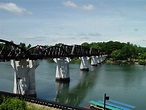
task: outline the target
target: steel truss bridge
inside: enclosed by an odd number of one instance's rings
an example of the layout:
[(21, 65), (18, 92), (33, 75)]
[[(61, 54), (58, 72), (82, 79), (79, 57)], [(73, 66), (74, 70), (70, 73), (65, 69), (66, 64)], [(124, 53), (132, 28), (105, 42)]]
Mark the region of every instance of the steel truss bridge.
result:
[(33, 60), (40, 59), (57, 58), (63, 58), (67, 57), (71, 58), (87, 56), (89, 57), (91, 56), (95, 56), (104, 55), (105, 53), (96, 49), (90, 48), (84, 47), (86, 46), (76, 45), (63, 45), (65, 44), (54, 46), (43, 46), (39, 45), (32, 47), (28, 49), (21, 47), (18, 45), (12, 42), (1, 39), (0, 40), (0, 61), (8, 61), (12, 59), (19, 60), (24, 59), (28, 59)]
[[(43, 59), (65, 58), (67, 57), (72, 59), (78, 57), (83, 57), (102, 56), (102, 55), (106, 57), (105, 53), (96, 49), (83, 46), (79, 45), (67, 45), (61, 44), (53, 46), (45, 46), (39, 45), (29, 48), (22, 47), (12, 42), (1, 39), (0, 40), (0, 62), (3, 62), (13, 60), (12, 64), (11, 64), (14, 69), (15, 69), (14, 78), (14, 90), (13, 92), (17, 95), (21, 94), (22, 95), (35, 95), (35, 78), (34, 73), (35, 75), (35, 70), (37, 67), (37, 60), (34, 64), (34, 65), (29, 66), (29, 61), (26, 61), (26, 59), (32, 60)], [(57, 91), (56, 101), (60, 101), (65, 102), (67, 99), (69, 104), (71, 103), (75, 103), (75, 105), (78, 105), (83, 100), (85, 96), (88, 91), (88, 89), (94, 85), (94, 81), (96, 78), (96, 74), (94, 74), (94, 79), (93, 79), (90, 77), (89, 76), (89, 82), (86, 82), (84, 79), (80, 82), (79, 82), (78, 86), (74, 88), (70, 91), (75, 92), (76, 92), (78, 87), (84, 88), (88, 88), (83, 92), (84, 89), (77, 92), (81, 93), (79, 97), (75, 96), (77, 98), (74, 100), (70, 100), (70, 92), (68, 92), (68, 91), (62, 94), (62, 89), (61, 91)], [(60, 71), (64, 69), (64, 70), (69, 69), (68, 66), (69, 65), (62, 65), (62, 63), (58, 63), (60, 60), (57, 62), (56, 62), (60, 72), (56, 72), (57, 76), (58, 74), (60, 75), (59, 78), (62, 79), (69, 80), (70, 78), (69, 74), (69, 70), (65, 71)], [(51, 106), (56, 106), (65, 109), (66, 106), (64, 105), (60, 105), (57, 103), (53, 103), (47, 102), (37, 101), (39, 103), (43, 103), (48, 104)], [(82, 108), (76, 108), (73, 110), (82, 110)], [(25, 62), (26, 64), (27, 62), (29, 67), (25, 67)], [(28, 87), (27, 91), (26, 89), (25, 91), (24, 85)], [(70, 109), (71, 107), (69, 106), (66, 110)], [(33, 100), (34, 102), (32, 103), (36, 103), (35, 99)], [(93, 81), (91, 83), (90, 80), (92, 80)], [(18, 62), (21, 62), (19, 65)], [(23, 84), (20, 83), (23, 81)], [(66, 64), (66, 62), (63, 63), (64, 64)], [(31, 77), (29, 76), (31, 73)], [(25, 100), (29, 100), (31, 99), (27, 99)], [(85, 59), (82, 60), (86, 61)], [(69, 83), (70, 82), (66, 83), (69, 84)], [(23, 61), (24, 59), (24, 63)], [(32, 63), (33, 64), (33, 60)], [(62, 76), (63, 74), (63, 78)], [(1, 91), (0, 93), (1, 95)]]

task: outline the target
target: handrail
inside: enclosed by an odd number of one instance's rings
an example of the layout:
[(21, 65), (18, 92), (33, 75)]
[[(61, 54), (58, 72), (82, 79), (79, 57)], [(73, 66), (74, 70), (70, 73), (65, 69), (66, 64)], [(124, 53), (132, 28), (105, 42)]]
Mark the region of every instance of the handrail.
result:
[(65, 110), (89, 110), (89, 109), (81, 107), (70, 106), (70, 105), (58, 103), (59, 102), (45, 100), (37, 98), (31, 97), (24, 95), (17, 94), (1, 91), (0, 92), (0, 103), (2, 100), (2, 96), (10, 97), (14, 97), (19, 99), (22, 100), (33, 103), (42, 105), (46, 106), (60, 109)]

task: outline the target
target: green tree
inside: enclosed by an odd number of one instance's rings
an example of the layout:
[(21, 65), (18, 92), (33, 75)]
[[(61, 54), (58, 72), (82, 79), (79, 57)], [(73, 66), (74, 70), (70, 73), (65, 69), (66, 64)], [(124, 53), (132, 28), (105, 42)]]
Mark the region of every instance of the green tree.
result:
[(134, 52), (133, 53), (134, 49), (133, 47), (129, 42), (125, 44), (121, 50), (122, 50), (123, 58), (126, 60), (128, 60), (129, 57), (130, 61), (132, 57)]
[(116, 42), (118, 41), (112, 42), (114, 41), (110, 41), (105, 44), (106, 46), (105, 47), (106, 51), (105, 49), (106, 53), (111, 54), (112, 52), (112, 51), (121, 49), (124, 45), (124, 43)]
[(26, 49), (26, 44), (21, 42), (20, 42), (19, 46), (22, 48)]
[(30, 43), (27, 47), (27, 49), (31, 48), (31, 44)]
[(80, 45), (88, 47), (90, 48), (90, 47), (89, 43), (85, 42)]
[(113, 52), (109, 55), (114, 59), (112, 60), (119, 60), (123, 59), (122, 51), (120, 50), (116, 50), (112, 51)]
[(144, 52), (140, 54), (140, 59), (146, 60), (146, 52)]

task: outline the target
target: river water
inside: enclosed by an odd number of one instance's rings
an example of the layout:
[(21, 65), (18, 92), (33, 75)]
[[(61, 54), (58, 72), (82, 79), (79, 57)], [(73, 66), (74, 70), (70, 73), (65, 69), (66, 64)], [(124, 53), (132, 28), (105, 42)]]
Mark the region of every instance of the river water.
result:
[[(74, 64), (70, 64), (70, 79), (71, 79), (70, 83), (60, 83), (55, 81), (55, 77), (56, 65), (55, 63), (51, 63), (45, 60), (41, 60), (39, 66), (36, 70), (36, 87), (37, 97), (42, 99), (49, 100), (57, 101), (59, 102), (77, 106), (88, 106), (88, 101), (91, 100), (100, 101), (98, 100), (103, 100), (103, 96), (105, 92), (108, 95), (110, 99), (126, 103), (132, 105), (136, 107), (134, 110), (146, 110), (146, 66), (136, 65), (120, 65), (102, 64), (96, 67), (90, 67), (90, 71), (88, 72), (84, 72), (79, 70), (79, 66), (80, 66), (78, 63)], [(12, 92), (13, 90), (13, 75), (14, 71), (12, 67), (10, 66), (10, 62), (0, 62), (0, 90), (3, 91)]]

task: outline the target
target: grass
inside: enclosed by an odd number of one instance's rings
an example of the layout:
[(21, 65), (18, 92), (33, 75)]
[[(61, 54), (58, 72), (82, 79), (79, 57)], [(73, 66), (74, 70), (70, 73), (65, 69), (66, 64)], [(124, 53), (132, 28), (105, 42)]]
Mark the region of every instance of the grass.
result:
[(49, 107), (41, 105), (35, 104), (28, 102), (27, 103), (26, 110), (60, 110), (58, 109)]
[(35, 104), (28, 102), (27, 103), (26, 110), (60, 110), (58, 109), (49, 107), (41, 105)]

